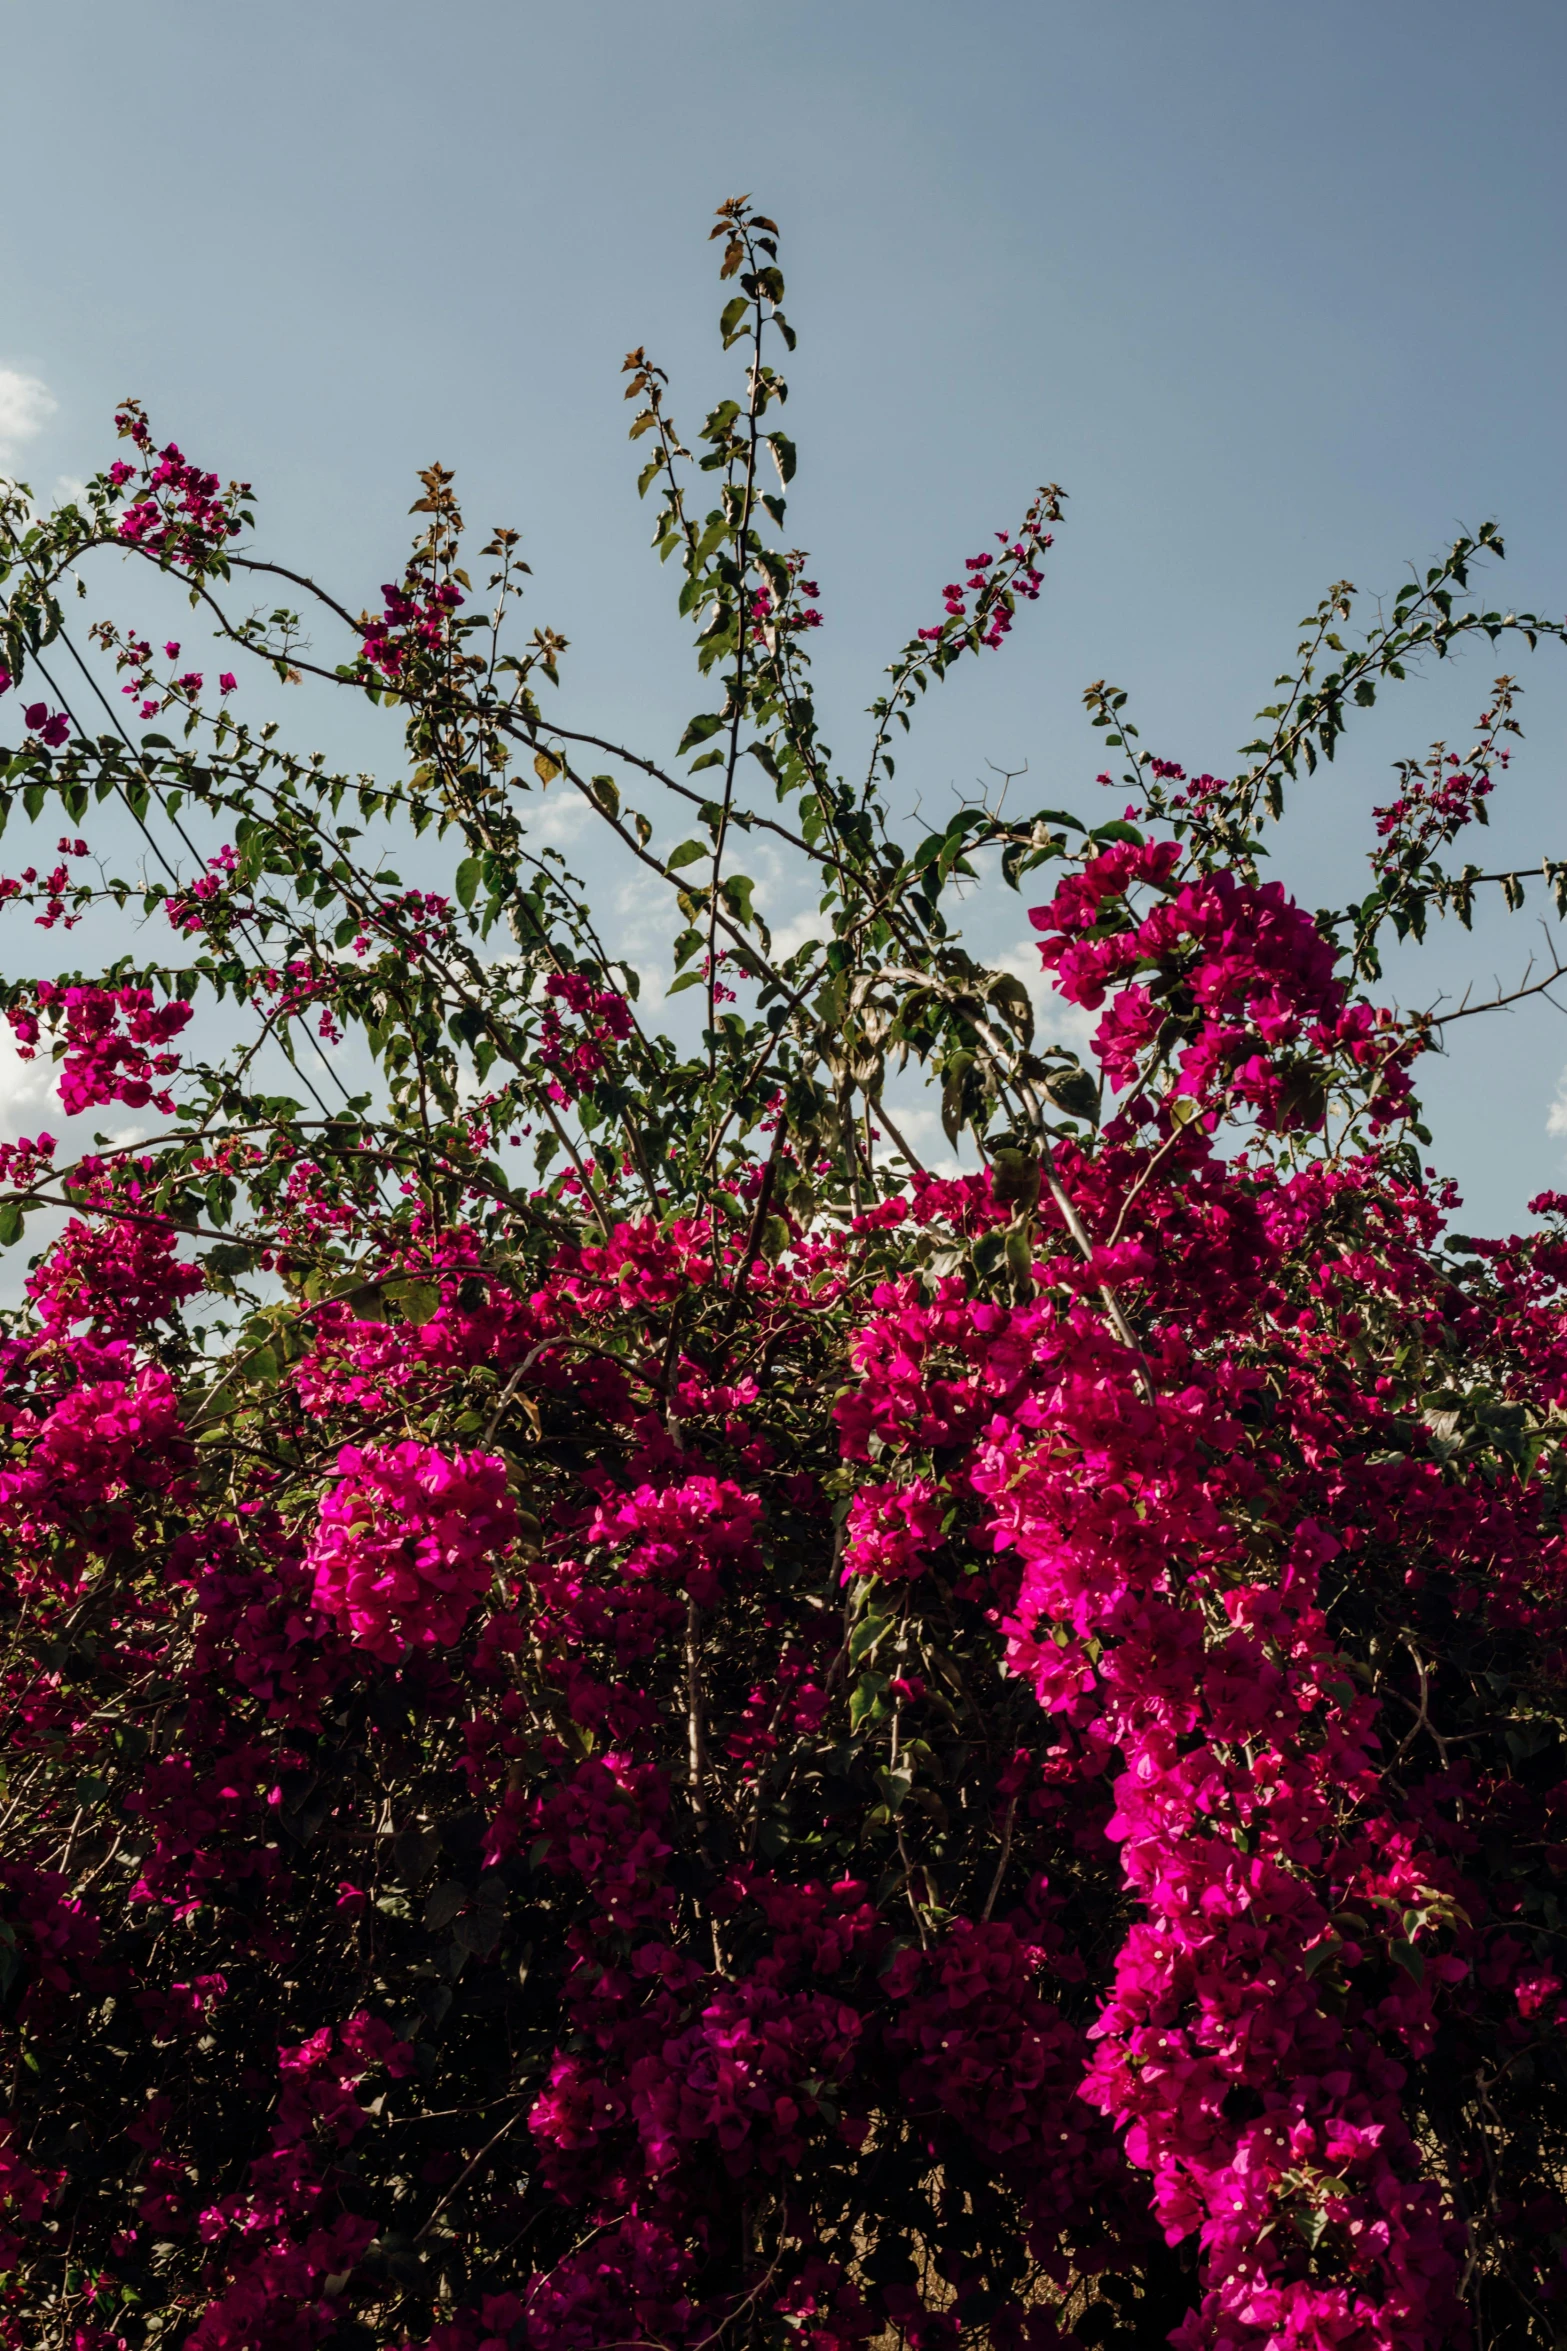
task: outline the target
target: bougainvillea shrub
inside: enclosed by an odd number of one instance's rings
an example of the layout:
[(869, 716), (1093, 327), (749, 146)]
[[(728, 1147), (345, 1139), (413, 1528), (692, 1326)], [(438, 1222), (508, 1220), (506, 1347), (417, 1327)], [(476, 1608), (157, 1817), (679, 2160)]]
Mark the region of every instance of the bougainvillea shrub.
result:
[[(1332, 590), (1236, 776), (1191, 775), (1142, 751), (1118, 688), (1087, 697), (1119, 769), (1110, 821), (962, 806), (940, 833), (911, 828), (892, 749), (948, 669), (995, 653), (1041, 584), (1059, 490), (959, 565), (892, 666), (855, 771), (820, 742), (808, 668), (821, 591), (787, 540), (777, 231), (740, 201), (721, 211), (722, 339), (744, 365), (687, 455), (657, 366), (632, 353), (633, 430), (707, 691), (675, 752), (655, 758), (572, 724), (562, 639), (510, 623), (523, 565), (507, 530), (467, 569), (453, 481), (432, 467), (404, 577), (342, 599), (255, 550), (251, 500), (121, 410), (122, 456), (58, 513), (4, 503), (4, 810), (55, 847), (0, 882), (17, 967), (59, 929), (97, 968), (3, 982), (13, 1050), (51, 1073), (61, 1127), (3, 1146), (0, 1228), (17, 1300), (0, 1338), (0, 1675), (6, 1724), (0, 1875), (0, 2339), (22, 2351), (699, 2351), (726, 2345), (1401, 2351), (1567, 2340), (1567, 1967), (1558, 1883), (1567, 1848), (1567, 1197), (1542, 1196), (1523, 1238), (1467, 1239), (1418, 1121), (1420, 1065), (1442, 1028), (1379, 1003), (1377, 942), (1522, 882), (1440, 862), (1502, 778), (1518, 683), (1497, 682), (1470, 753), (1410, 762), (1367, 824), (1370, 886), (1346, 911), (1311, 914), (1259, 868), (1260, 836), (1355, 712), (1424, 656), (1561, 632), (1470, 593), (1484, 531), (1356, 632), (1349, 590)], [(544, 790), (579, 795), (612, 852), (664, 886), (676, 923), (665, 1032), (533, 816)], [(386, 714), (386, 773), (345, 778), (239, 715), (246, 692), (311, 674)], [(1085, 1055), (1036, 1036), (1030, 990), (962, 947), (954, 903), (996, 861)], [(759, 833), (819, 897), (820, 938), (777, 954), (740, 856)], [(104, 610), (79, 633), (73, 587), (186, 596), (207, 667)], [(922, 1166), (884, 1094), (925, 1077), (959, 1158)], [(281, 579), (309, 608), (252, 616)]]

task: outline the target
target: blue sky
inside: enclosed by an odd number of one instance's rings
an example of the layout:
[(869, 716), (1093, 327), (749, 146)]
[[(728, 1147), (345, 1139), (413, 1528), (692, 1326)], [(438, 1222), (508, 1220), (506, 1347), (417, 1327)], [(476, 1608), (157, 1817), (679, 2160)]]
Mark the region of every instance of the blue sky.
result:
[[(699, 699), (634, 489), (617, 369), (628, 346), (645, 342), (672, 372), (676, 415), (692, 422), (723, 387), (706, 225), (719, 198), (748, 189), (783, 223), (796, 353), (790, 421), (803, 457), (789, 516), (824, 591), (818, 673), (835, 747), (850, 751), (881, 668), (962, 556), (1052, 478), (1072, 494), (1047, 593), (1002, 653), (947, 689), (902, 772), (930, 812), (996, 765), (1029, 768), (1026, 795), (1101, 812), (1080, 688), (1105, 675), (1131, 688), (1146, 744), (1191, 766), (1224, 770), (1295, 642), (1295, 623), (1333, 578), (1388, 592), (1463, 526), (1497, 515), (1510, 544), (1497, 598), (1559, 615), (1567, 605), (1563, 240), (1567, 16), (1556, 2), (1169, 0), (836, 0), (629, 5), (626, 0), (275, 0), (248, 10), (197, 0), (0, 0), (9, 229), (0, 263), (0, 460), (45, 490), (104, 461), (122, 392), (206, 463), (256, 482), (267, 549), (320, 572), (356, 607), (398, 563), (415, 468), (435, 457), (458, 467), (471, 521), (517, 523), (536, 573), (530, 611), (572, 638), (562, 713), (665, 751)], [(1464, 1026), (1427, 1082), (1441, 1163), (1459, 1175), (1474, 1224), (1516, 1226), (1531, 1191), (1567, 1180), (1567, 1108), (1550, 1121), (1567, 1057), (1567, 1021), (1543, 1005)], [(1391, 760), (1442, 734), (1464, 746), (1497, 663), (1477, 659), (1380, 709), (1296, 814), (1281, 869), (1309, 903), (1346, 894)], [(1489, 845), (1508, 859), (1567, 853), (1567, 657), (1545, 651), (1523, 669), (1527, 738)], [(1448, 941), (1388, 983), (1412, 1002), (1518, 975), (1539, 935), (1518, 918)], [(974, 920), (993, 950), (1026, 946), (1021, 910), (983, 902)], [(605, 880), (628, 945), (646, 951), (649, 913)], [(318, 719), (333, 755), (367, 756), (347, 719)]]

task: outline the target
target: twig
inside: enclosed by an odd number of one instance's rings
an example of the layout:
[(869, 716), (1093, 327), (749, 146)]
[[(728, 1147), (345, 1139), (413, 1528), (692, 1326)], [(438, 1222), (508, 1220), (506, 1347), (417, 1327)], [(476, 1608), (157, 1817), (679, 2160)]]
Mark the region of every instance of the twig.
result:
[[(440, 2198), (411, 2241), (416, 2245), (426, 2236), (445, 2207), (459, 2191), (500, 2140), (522, 2119), (526, 2109), (519, 2105), (519, 2110), (509, 2118), (474, 2157)], [(520, 2091), (514, 2094), (520, 2099), (526, 2094)]]
[[(1421, 1030), (1440, 1028), (1462, 1018), (1498, 1009), (1546, 992), (1559, 981), (1567, 977), (1567, 963), (1563, 963), (1553, 946), (1551, 950), (1553, 967), (1543, 980), (1533, 980), (1534, 960), (1531, 956), (1522, 982), (1515, 990), (1499, 991), (1493, 998), (1472, 1004), (1465, 1000), (1453, 1011), (1444, 1015), (1429, 1013), (1414, 1016)], [(1558, 1005), (1548, 997), (1558, 1011), (1567, 1011), (1567, 1006)]]
[(1000, 1855), (987, 1897), (981, 1913), (981, 1924), (989, 1921), (999, 1894), (1009, 1862), (1018, 1796), (1014, 1793), (1009, 1801), (1003, 1824)]
[(914, 1152), (888, 1114), (879, 1096), (873, 1104), (867, 1096), (866, 1104), (867, 1116), (873, 1118), (882, 1129), (910, 1167), (923, 1176), (930, 1176), (930, 1171)]

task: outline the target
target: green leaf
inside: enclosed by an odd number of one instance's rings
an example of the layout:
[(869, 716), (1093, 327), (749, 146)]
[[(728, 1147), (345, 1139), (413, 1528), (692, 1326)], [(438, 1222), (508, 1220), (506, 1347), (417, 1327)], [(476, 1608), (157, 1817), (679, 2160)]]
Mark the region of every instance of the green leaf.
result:
[(857, 1666), (874, 1651), (887, 1632), (892, 1629), (896, 1620), (892, 1616), (881, 1613), (872, 1605), (864, 1613), (855, 1625), (850, 1637), (849, 1658), (851, 1666)]
[(1305, 1974), (1309, 1977), (1315, 1974), (1319, 1968), (1335, 1960), (1343, 1948), (1343, 1940), (1336, 1935), (1331, 1935), (1312, 1947), (1304, 1954), (1302, 1962)]
[(398, 1306), (407, 1321), (417, 1327), (431, 1321), (441, 1306), (441, 1294), (437, 1284), (417, 1279), (405, 1279), (383, 1283), (384, 1294)]
[(716, 734), (724, 723), (721, 714), (705, 713), (691, 719), (677, 747), (677, 756), (683, 755), (687, 751)]
[(1099, 1090), (1096, 1082), (1088, 1071), (1076, 1067), (1049, 1072), (1044, 1082), (1046, 1090), (1052, 1100), (1070, 1116), (1092, 1123), (1098, 1118)]
[(1289, 2205), (1288, 2211), (1294, 2227), (1308, 2247), (1315, 2249), (1327, 2226), (1327, 2213), (1323, 2210), (1302, 2200)]
[(1013, 1237), (993, 1229), (977, 1236), (970, 1245), (970, 1259), (981, 1278), (988, 1279), (997, 1274), (1006, 1262), (1008, 1239)]
[(861, 1676), (856, 1682), (851, 1693), (850, 1706), (850, 1730), (858, 1730), (867, 1719), (874, 1719), (883, 1709), (882, 1703), (888, 1686), (887, 1677), (874, 1673)]
[(257, 1251), (248, 1245), (237, 1243), (219, 1243), (210, 1248), (202, 1261), (206, 1270), (213, 1275), (222, 1277), (254, 1271), (257, 1261)]
[(23, 1211), (17, 1200), (9, 1198), (0, 1203), (0, 1248), (8, 1248), (21, 1238), (24, 1225)]
[(666, 860), (667, 870), (677, 870), (712, 856), (712, 844), (691, 838), (679, 845)]
[(986, 986), (988, 999), (1001, 1013), (1003, 1018), (1025, 1047), (1033, 1041), (1034, 1019), (1032, 1001), (1025, 983), (1014, 974), (1002, 972), (993, 975)]
[(454, 887), (459, 902), (465, 910), (472, 907), (483, 872), (483, 860), (476, 855), (463, 860), (457, 869)]
[(704, 424), (701, 437), (708, 441), (722, 441), (741, 414), (740, 403), (731, 398), (720, 402), (710, 414)]
[(755, 885), (752, 878), (741, 872), (725, 877), (721, 885), (721, 894), (730, 909), (742, 924), (750, 925), (753, 919), (752, 897)]
[(774, 458), (781, 484), (786, 487), (794, 476), (797, 461), (795, 446), (788, 436), (780, 431), (776, 431), (766, 437)]
[(967, 1076), (975, 1061), (975, 1055), (964, 1048), (948, 1056), (943, 1073), (941, 1108), (942, 1124), (950, 1142), (956, 1145), (964, 1122), (964, 1104)]

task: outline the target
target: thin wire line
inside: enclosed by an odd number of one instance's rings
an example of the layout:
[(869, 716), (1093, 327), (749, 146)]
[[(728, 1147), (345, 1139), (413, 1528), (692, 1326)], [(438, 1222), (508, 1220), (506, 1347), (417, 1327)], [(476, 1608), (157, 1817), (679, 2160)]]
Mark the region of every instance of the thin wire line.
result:
[[(148, 773), (141, 754), (125, 730), (118, 713), (110, 703), (62, 623), (60, 637), (132, 757), (149, 792), (194, 858), (200, 859), (200, 853), (174, 812), (165, 808), (161, 792)], [(118, 779), (114, 779), (114, 788), (172, 882), (178, 887), (179, 877), (143, 819), (137, 814)], [(346, 1102), (353, 1099), (309, 1027), (301, 1022), (305, 1036)], [(310, 1079), (295, 1063), (295, 1072), (324, 1116), (331, 1117), (326, 1103)], [(55, 695), (70, 716), (70, 705), (63, 691), (55, 683), (42, 660), (35, 654), (36, 665)], [(263, 960), (261, 945), (241, 918), (236, 924), (259, 960)]]

